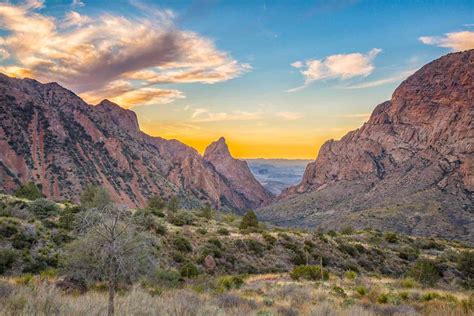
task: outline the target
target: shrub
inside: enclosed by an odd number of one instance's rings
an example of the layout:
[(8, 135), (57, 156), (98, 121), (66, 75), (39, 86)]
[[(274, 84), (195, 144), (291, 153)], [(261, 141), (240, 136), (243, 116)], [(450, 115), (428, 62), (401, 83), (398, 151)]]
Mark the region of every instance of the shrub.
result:
[(300, 265), (295, 267), (294, 267), (292, 271), (290, 273), (290, 277), (295, 280), (299, 280), (301, 278), (309, 280), (328, 280), (329, 278), (329, 273), (325, 270), (321, 271), (321, 269), (319, 266), (311, 265)]
[(201, 209), (199, 215), (199, 216), (207, 219), (211, 219), (212, 217), (212, 209), (210, 203), (206, 203)]
[(474, 251), (464, 251), (459, 255), (457, 265), (458, 270), (466, 276), (467, 278), (474, 279)]
[(58, 215), (60, 210), (59, 206), (55, 203), (49, 200), (43, 198), (39, 198), (32, 202), (29, 206), (29, 210), (36, 216), (41, 219), (44, 219), (48, 217)]
[(416, 248), (409, 247), (405, 247), (400, 250), (398, 255), (399, 257), (399, 258), (410, 261), (413, 261), (417, 259), (419, 255), (419, 250)]
[(221, 276), (216, 280), (217, 289), (223, 291), (225, 290), (238, 289), (244, 284), (244, 280), (239, 276)]
[(148, 201), (146, 208), (153, 212), (161, 211), (165, 206), (166, 205), (162, 198), (158, 195), (153, 195)]
[(400, 286), (404, 288), (410, 289), (418, 286), (417, 282), (412, 278), (410, 277), (409, 277), (402, 279), (400, 282)]
[(8, 238), (14, 235), (18, 232), (18, 227), (20, 224), (18, 220), (11, 218), (0, 218), (0, 237), (4, 238)]
[(332, 237), (336, 237), (337, 235), (337, 233), (333, 230), (329, 230), (327, 233), (328, 236)]
[(344, 275), (346, 279), (353, 280), (357, 277), (357, 272), (350, 270), (348, 271), (346, 271)]
[(429, 301), (440, 298), (441, 297), (438, 293), (434, 292), (426, 292), (428, 293), (424, 293), (421, 298), (424, 301)]
[(37, 186), (32, 182), (25, 183), (27, 184), (22, 185), (15, 191), (14, 196), (21, 198), (24, 198), (30, 200), (34, 200), (39, 199), (44, 197), (43, 195)]
[(88, 209), (91, 208), (102, 208), (113, 201), (107, 191), (103, 188), (99, 186), (90, 185), (85, 188), (80, 197), (80, 202), (82, 206)]
[(167, 221), (172, 224), (176, 226), (190, 225), (194, 224), (195, 218), (193, 214), (187, 211), (178, 211), (180, 212), (170, 213), (168, 214)]
[(216, 238), (212, 238), (207, 241), (207, 242), (212, 245), (218, 248), (218, 249), (222, 249), (222, 244), (220, 240)]
[(160, 223), (154, 223), (153, 227), (153, 231), (158, 234), (162, 236), (166, 235), (167, 231), (167, 227), (164, 225)]
[(247, 306), (252, 309), (256, 309), (257, 305), (255, 301), (239, 297), (239, 296), (228, 294), (221, 294), (216, 298), (217, 302), (217, 305), (221, 308), (226, 309), (235, 308), (243, 306)]
[(348, 296), (347, 295), (344, 290), (344, 289), (338, 286), (333, 286), (331, 292), (336, 295), (339, 296), (344, 297)]
[(11, 269), (17, 258), (17, 253), (15, 250), (7, 249), (0, 249), (0, 274), (4, 274), (7, 270)]
[(382, 304), (384, 304), (388, 303), (388, 295), (384, 293), (381, 293), (377, 298), (377, 303)]
[(242, 231), (243, 230), (250, 228), (258, 228), (258, 220), (256, 215), (254, 211), (250, 210), (249, 210), (242, 219), (242, 220), (239, 227)]
[(392, 243), (397, 243), (398, 239), (398, 235), (395, 233), (391, 232), (387, 232), (384, 234), (384, 238), (387, 242)]
[(198, 276), (199, 274), (198, 268), (192, 263), (190, 262), (183, 264), (180, 269), (180, 275), (183, 277), (190, 278), (194, 278)]
[(362, 285), (355, 287), (355, 291), (361, 296), (363, 296), (367, 295), (368, 291), (366, 287)]
[(193, 248), (192, 247), (191, 243), (185, 237), (181, 236), (176, 236), (173, 241), (174, 248), (182, 252), (191, 252)]
[(346, 235), (350, 235), (354, 233), (354, 231), (352, 227), (348, 226), (344, 227), (341, 231), (341, 234)]
[(409, 276), (410, 276), (419, 282), (423, 283), (423, 284), (432, 286), (436, 284), (440, 277), (440, 273), (436, 266), (432, 262), (428, 260), (418, 260), (409, 272)]
[(173, 196), (168, 202), (167, 207), (168, 210), (173, 213), (177, 212), (179, 208), (179, 200), (177, 196)]
[(204, 228), (199, 228), (195, 231), (198, 233), (202, 235), (205, 235), (209, 232)]
[(263, 231), (262, 236), (266, 242), (267, 243), (272, 246), (276, 244), (277, 239), (270, 234), (266, 232), (264, 232)]
[(218, 234), (223, 235), (229, 235), (230, 233), (228, 229), (224, 228), (219, 228), (217, 231)]
[(158, 269), (153, 277), (153, 281), (154, 281), (160, 286), (170, 288), (179, 288), (183, 281), (179, 272), (172, 270)]

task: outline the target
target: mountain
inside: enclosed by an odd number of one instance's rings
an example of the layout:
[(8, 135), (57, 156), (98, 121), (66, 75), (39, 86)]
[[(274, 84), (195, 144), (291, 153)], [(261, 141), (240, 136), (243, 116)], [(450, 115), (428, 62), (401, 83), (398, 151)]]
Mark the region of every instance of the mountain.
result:
[[(90, 184), (100, 185), (107, 189), (115, 201), (134, 206), (143, 206), (151, 195), (158, 194), (167, 197), (178, 194), (182, 197), (183, 205), (196, 206), (207, 200), (216, 207), (239, 210), (257, 206), (270, 196), (262, 194), (264, 187), (254, 185), (255, 192), (250, 190), (242, 190), (240, 186), (234, 187), (234, 180), (225, 178), (225, 173), (220, 173), (194, 149), (176, 141), (150, 136), (140, 131), (135, 113), (106, 100), (94, 106), (88, 104), (72, 92), (55, 83), (42, 84), (33, 79), (16, 79), (0, 74), (0, 192), (12, 192), (22, 183), (32, 181), (40, 185), (44, 194), (49, 198), (77, 200), (85, 187)], [(230, 168), (241, 169), (239, 161), (227, 160)]]
[(267, 190), (276, 195), (280, 194), (285, 189), (291, 186), (298, 184), (301, 180), (305, 170), (305, 168), (310, 161), (309, 160), (291, 159), (246, 159), (249, 167), (255, 177)]
[(410, 234), (463, 239), (474, 243), (474, 205), (473, 201), (474, 179), (474, 49), (444, 56), (426, 65), (402, 83), (395, 91), (391, 99), (377, 106), (368, 121), (360, 128), (347, 134), (338, 141), (330, 140), (323, 145), (316, 160), (307, 166), (301, 183), (284, 191), (272, 205), (259, 209), (259, 217), (281, 224), (317, 227), (324, 229), (339, 229), (349, 225), (355, 228), (367, 227), (405, 232)]
[(251, 172), (246, 161), (233, 158), (230, 153), (225, 140), (222, 136), (218, 141), (214, 142), (207, 147), (204, 154), (204, 160), (210, 163), (223, 178), (227, 179), (230, 186), (244, 196), (249, 197), (249, 201), (248, 208), (255, 208), (269, 201), (273, 197), (271, 193), (266, 190), (255, 178)]

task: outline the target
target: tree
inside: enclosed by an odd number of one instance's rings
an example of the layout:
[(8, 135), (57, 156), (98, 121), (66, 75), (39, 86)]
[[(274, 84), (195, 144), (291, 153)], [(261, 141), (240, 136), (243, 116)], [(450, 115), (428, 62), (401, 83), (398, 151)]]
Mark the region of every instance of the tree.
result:
[(37, 217), (40, 219), (45, 219), (49, 217), (58, 215), (60, 210), (60, 208), (55, 202), (48, 200), (44, 198), (39, 198), (41, 199), (37, 199), (30, 204), (28, 208), (30, 212), (31, 212)]
[(152, 211), (158, 210), (162, 210), (166, 205), (162, 198), (158, 195), (153, 195), (148, 201), (147, 205), (147, 209), (151, 210)]
[(212, 209), (210, 203), (206, 202), (208, 203), (205, 203), (204, 207), (201, 208), (200, 216), (207, 219), (211, 219), (212, 217)]
[(179, 200), (177, 196), (173, 196), (168, 203), (167, 208), (170, 212), (177, 212), (177, 211), (179, 207)]
[(241, 223), (240, 224), (240, 229), (243, 230), (250, 228), (258, 228), (258, 220), (256, 215), (254, 211), (250, 210), (249, 210), (242, 219)]
[(133, 282), (141, 275), (154, 270), (153, 250), (151, 239), (136, 227), (131, 212), (124, 208), (110, 204), (102, 208), (91, 209), (80, 214), (77, 225), (79, 237), (67, 247), (64, 262), (64, 266), (67, 273), (75, 277), (89, 281), (107, 281), (109, 294), (108, 315), (114, 315), (114, 299), (118, 282)]
[(25, 183), (27, 184), (22, 185), (16, 190), (14, 194), (16, 197), (23, 198), (30, 200), (35, 200), (41, 198), (45, 197), (44, 196), (36, 185), (32, 182)]
[(90, 185), (85, 188), (80, 197), (81, 206), (88, 208), (103, 208), (107, 205), (112, 202), (111, 198), (107, 191), (103, 188), (99, 186)]

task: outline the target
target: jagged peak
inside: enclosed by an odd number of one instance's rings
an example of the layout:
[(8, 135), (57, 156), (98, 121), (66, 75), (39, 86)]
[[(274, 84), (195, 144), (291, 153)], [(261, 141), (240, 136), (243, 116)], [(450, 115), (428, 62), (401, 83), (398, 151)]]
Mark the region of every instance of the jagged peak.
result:
[(133, 131), (138, 133), (139, 127), (137, 116), (135, 112), (131, 110), (120, 107), (119, 105), (107, 99), (105, 99), (96, 105), (96, 109), (108, 111), (107, 112), (111, 120), (120, 127), (123, 128), (129, 132)]
[(215, 155), (223, 156), (227, 156), (232, 157), (229, 150), (228, 146), (224, 137), (220, 137), (218, 140), (210, 144), (206, 149), (204, 154), (204, 158), (208, 158), (211, 156), (217, 156)]

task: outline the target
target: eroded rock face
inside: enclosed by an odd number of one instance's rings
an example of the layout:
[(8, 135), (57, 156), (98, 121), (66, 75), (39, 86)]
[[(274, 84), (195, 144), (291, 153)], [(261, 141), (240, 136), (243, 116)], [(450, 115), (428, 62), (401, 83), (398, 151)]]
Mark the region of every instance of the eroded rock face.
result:
[(175, 140), (167, 140), (157, 137), (152, 137), (140, 131), (135, 113), (106, 100), (95, 106), (88, 105), (76, 95), (55, 83), (43, 84), (31, 79), (14, 79), (0, 74), (0, 191), (12, 192), (22, 183), (29, 181), (41, 184), (43, 193), (50, 198), (77, 201), (85, 185), (96, 184), (104, 186), (116, 201), (133, 206), (143, 206), (151, 195), (159, 194), (165, 197), (179, 193), (185, 205), (196, 206), (208, 200), (216, 207), (243, 211), (250, 204), (259, 200), (251, 194), (244, 195), (229, 184), (229, 180), (219, 173), (193, 149)]
[(402, 83), (394, 92), (391, 100), (377, 106), (368, 121), (360, 129), (350, 132), (338, 141), (331, 140), (322, 145), (317, 159), (307, 167), (302, 183), (283, 192), (276, 204), (261, 211), (262, 216), (274, 216), (284, 209), (284, 215), (277, 216), (281, 222), (294, 222), (298, 224), (331, 228), (347, 225), (391, 229), (426, 235), (436, 235), (474, 239), (474, 209), (473, 202), (474, 180), (474, 49), (465, 52), (449, 54), (425, 66)]
[(265, 189), (255, 178), (251, 172), (246, 161), (236, 159), (231, 156), (225, 140), (222, 136), (221, 138), (207, 147), (203, 158), (212, 165), (218, 173), (228, 180), (228, 184), (236, 191), (240, 193), (248, 202), (245, 208), (251, 209), (269, 202), (273, 195)]

